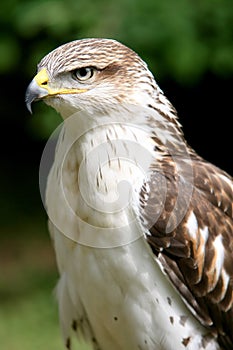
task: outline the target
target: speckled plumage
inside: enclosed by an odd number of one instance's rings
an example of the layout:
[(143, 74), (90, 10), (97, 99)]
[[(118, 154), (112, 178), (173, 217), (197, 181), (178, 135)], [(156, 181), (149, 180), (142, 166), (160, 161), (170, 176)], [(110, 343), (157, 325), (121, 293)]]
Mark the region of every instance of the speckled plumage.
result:
[[(54, 163), (49, 176), (47, 187), (47, 208), (60, 276), (57, 292), (61, 325), (66, 347), (71, 349), (71, 329), (91, 343), (94, 349), (109, 350), (122, 350), (137, 349), (146, 350), (200, 349), (205, 350), (232, 349), (233, 343), (233, 182), (229, 175), (201, 158), (186, 144), (175, 110), (158, 86), (146, 65), (135, 52), (114, 40), (100, 39), (84, 39), (65, 44), (45, 56), (38, 65), (38, 71), (46, 70), (46, 79), (33, 81), (28, 89), (27, 96), (28, 105), (35, 99), (43, 98), (61, 114), (65, 121), (58, 143)], [(75, 73), (77, 69), (90, 67), (92, 74), (89, 79), (76, 79)]]

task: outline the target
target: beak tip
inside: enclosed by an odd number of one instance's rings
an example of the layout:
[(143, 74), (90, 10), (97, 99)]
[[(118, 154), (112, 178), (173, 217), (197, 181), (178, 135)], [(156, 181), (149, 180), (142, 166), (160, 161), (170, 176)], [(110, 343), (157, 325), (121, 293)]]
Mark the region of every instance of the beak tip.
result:
[(26, 101), (26, 105), (27, 109), (30, 113), (31, 114), (32, 114), (32, 110), (31, 103), (30, 102), (26, 100), (25, 103)]
[(30, 88), (32, 87), (32, 82), (28, 87), (26, 91), (25, 98), (25, 100), (26, 106), (28, 110), (32, 115), (32, 103), (35, 99), (37, 95), (34, 90), (34, 89)]
[(38, 85), (35, 80), (34, 78), (31, 83), (29, 85), (26, 91), (25, 98), (25, 100), (26, 106), (28, 110), (32, 115), (32, 107), (31, 107), (33, 102), (39, 100), (48, 95), (48, 94), (47, 90), (44, 89), (39, 86)]

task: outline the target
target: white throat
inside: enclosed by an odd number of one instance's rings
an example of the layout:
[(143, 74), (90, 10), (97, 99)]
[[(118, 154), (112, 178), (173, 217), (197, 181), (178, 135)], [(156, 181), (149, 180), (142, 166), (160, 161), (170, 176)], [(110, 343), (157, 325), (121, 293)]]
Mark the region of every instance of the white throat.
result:
[[(84, 113), (78, 113), (65, 120), (63, 130), (57, 148), (55, 164), (59, 164), (60, 190), (63, 198), (64, 208), (68, 213), (68, 217), (73, 220), (73, 231), (66, 233), (70, 238), (81, 241), (88, 245), (101, 246), (114, 246), (128, 243), (144, 233), (138, 225), (139, 194), (144, 181), (149, 175), (149, 170), (152, 160), (155, 156), (154, 149), (154, 143), (149, 132), (148, 126), (143, 127), (122, 120), (118, 122), (110, 122), (110, 116), (102, 116), (98, 123), (93, 117)], [(65, 222), (53, 212), (53, 208), (49, 205), (50, 211), (49, 216), (55, 216), (60, 231), (64, 232), (67, 228)], [(80, 236), (85, 231), (85, 237), (76, 237), (78, 231)], [(85, 229), (76, 229), (81, 225), (85, 225)], [(96, 228), (103, 230), (97, 234)], [(109, 235), (109, 228), (113, 234)], [(123, 119), (127, 119), (126, 114)]]

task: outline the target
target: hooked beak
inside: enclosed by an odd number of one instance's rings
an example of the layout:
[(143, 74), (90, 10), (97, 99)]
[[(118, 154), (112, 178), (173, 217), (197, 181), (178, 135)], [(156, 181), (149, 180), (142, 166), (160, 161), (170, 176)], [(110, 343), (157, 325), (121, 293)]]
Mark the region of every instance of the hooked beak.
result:
[(48, 97), (65, 94), (77, 94), (82, 93), (87, 91), (87, 89), (67, 88), (54, 89), (50, 88), (49, 83), (49, 77), (46, 68), (42, 68), (37, 74), (29, 85), (26, 91), (26, 93), (25, 100), (27, 108), (32, 114), (31, 104), (35, 101)]
[(27, 108), (31, 114), (32, 112), (31, 105), (34, 101), (39, 100), (49, 95), (49, 93), (47, 85), (49, 80), (47, 72), (45, 68), (44, 68), (36, 75), (29, 85), (26, 91), (25, 100)]
[(27, 108), (28, 109), (30, 113), (32, 113), (32, 109), (31, 106), (33, 102), (41, 99), (44, 97), (48, 96), (48, 92), (46, 89), (42, 88), (39, 86), (38, 85), (34, 79), (33, 79), (31, 83), (29, 85), (26, 91), (25, 100)]

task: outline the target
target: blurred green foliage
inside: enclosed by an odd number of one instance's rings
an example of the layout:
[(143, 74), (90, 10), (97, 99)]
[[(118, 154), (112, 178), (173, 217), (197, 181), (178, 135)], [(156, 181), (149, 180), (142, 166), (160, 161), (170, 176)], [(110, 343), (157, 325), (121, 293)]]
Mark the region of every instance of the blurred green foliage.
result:
[[(10, 227), (4, 230), (4, 234), (0, 238), (0, 329), (1, 349), (12, 350), (63, 350), (64, 348), (59, 326), (57, 305), (53, 291), (55, 287), (55, 282), (58, 278), (56, 270), (53, 249), (48, 235), (45, 229), (45, 221), (41, 216), (35, 217), (21, 221), (13, 231)], [(89, 346), (78, 342), (74, 333), (72, 341), (74, 347), (71, 349), (90, 350)]]
[[(233, 11), (232, 0), (143, 0), (94, 0), (1, 0), (0, 11), (0, 73), (22, 72), (29, 80), (34, 75), (38, 61), (47, 53), (64, 42), (85, 37), (101, 37), (114, 38), (133, 48), (146, 61), (158, 80), (170, 78), (182, 85), (187, 85), (200, 80), (205, 73), (209, 72), (222, 77), (226, 77), (233, 73)], [(47, 117), (48, 109), (44, 110), (42, 106), (39, 112), (40, 118), (30, 122), (29, 129), (37, 136), (47, 138), (60, 120), (54, 112), (50, 112), (50, 118)]]
[[(31, 73), (37, 61), (46, 53), (58, 45), (68, 40), (86, 37), (113, 37), (127, 44), (136, 50), (147, 59), (159, 74), (171, 76), (180, 80), (188, 80), (192, 77), (198, 77), (206, 70), (213, 71), (218, 74), (227, 74), (233, 71), (232, 31), (233, 15), (232, 0), (168, 0), (164, 1), (156, 0), (120, 0), (116, 1), (110, 0), (39, 0), (2, 0), (0, 16), (1, 22), (0, 48), (1, 52), (0, 70), (11, 70), (19, 66), (19, 62), (24, 61)], [(30, 52), (21, 51), (20, 43), (31, 41)]]

